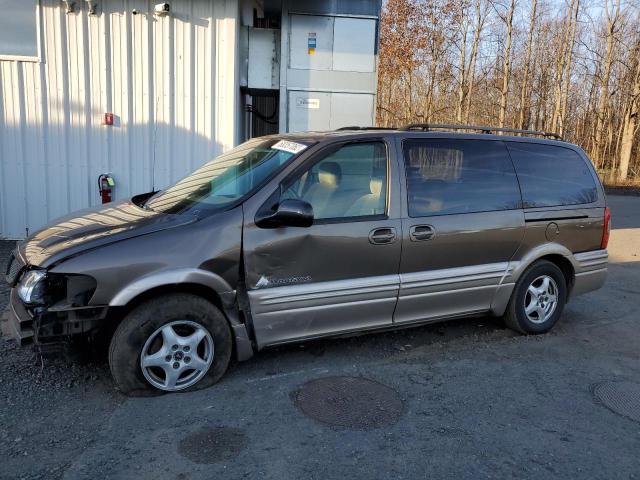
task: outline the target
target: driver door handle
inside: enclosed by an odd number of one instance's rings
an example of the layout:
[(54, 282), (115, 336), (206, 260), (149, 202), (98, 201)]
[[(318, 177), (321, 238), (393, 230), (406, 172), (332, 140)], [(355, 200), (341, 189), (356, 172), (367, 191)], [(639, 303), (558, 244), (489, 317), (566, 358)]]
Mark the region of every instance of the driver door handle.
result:
[(425, 241), (433, 239), (435, 235), (435, 229), (430, 225), (415, 225), (410, 228), (410, 237), (412, 241)]
[(390, 244), (396, 241), (396, 232), (395, 228), (389, 227), (385, 227), (372, 230), (369, 235), (369, 239), (370, 243), (378, 245), (381, 244)]

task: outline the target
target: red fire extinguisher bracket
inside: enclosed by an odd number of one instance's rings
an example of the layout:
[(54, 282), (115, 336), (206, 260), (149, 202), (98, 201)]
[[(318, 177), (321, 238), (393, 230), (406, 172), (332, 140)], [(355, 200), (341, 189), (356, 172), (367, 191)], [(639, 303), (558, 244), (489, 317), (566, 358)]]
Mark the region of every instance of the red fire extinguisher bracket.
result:
[(102, 204), (108, 203), (113, 201), (115, 185), (115, 181), (110, 173), (104, 173), (98, 176), (98, 182), (99, 192)]

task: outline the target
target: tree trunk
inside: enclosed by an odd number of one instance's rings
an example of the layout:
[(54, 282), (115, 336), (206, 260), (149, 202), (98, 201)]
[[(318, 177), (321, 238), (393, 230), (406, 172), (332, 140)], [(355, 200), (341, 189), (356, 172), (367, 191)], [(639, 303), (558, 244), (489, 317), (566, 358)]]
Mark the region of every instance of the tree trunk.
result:
[(605, 7), (607, 23), (606, 34), (606, 50), (601, 88), (598, 105), (597, 116), (597, 120), (595, 132), (595, 164), (597, 169), (602, 165), (602, 161), (604, 142), (603, 135), (605, 127), (605, 119), (609, 94), (609, 85), (613, 60), (614, 37), (616, 32), (616, 24), (618, 19), (620, 7), (620, 0), (616, 0), (614, 12), (612, 17), (609, 11), (609, 2), (606, 0)]
[(510, 6), (506, 20), (506, 38), (504, 52), (503, 77), (500, 100), (499, 121), (499, 127), (504, 127), (505, 123), (507, 104), (507, 100), (511, 70), (511, 49), (513, 26), (513, 19), (515, 8), (515, 0), (511, 0)]
[(560, 111), (559, 116), (558, 132), (560, 135), (564, 135), (565, 129), (565, 122), (568, 99), (569, 89), (571, 81), (571, 77), (573, 57), (577, 20), (579, 10), (580, 2), (579, 0), (575, 0), (575, 8), (571, 11), (571, 15), (569, 23), (569, 32), (568, 36), (569, 41), (567, 47), (567, 59), (565, 63), (565, 71), (563, 75), (563, 79), (561, 93)]
[(484, 25), (486, 15), (483, 15), (482, 8), (482, 0), (477, 0), (475, 7), (475, 25), (474, 36), (472, 42), (469, 66), (467, 70), (467, 83), (466, 102), (464, 120), (465, 123), (469, 123), (470, 109), (475, 78), (477, 58), (478, 54), (481, 35)]
[[(635, 74), (633, 89), (628, 108), (624, 119), (621, 144), (621, 150), (618, 171), (618, 180), (623, 181), (627, 179), (634, 140), (637, 132), (638, 124), (638, 117), (640, 113), (640, 60), (637, 60)], [(636, 48), (636, 52), (640, 53), (640, 48)]]
[(463, 112), (463, 107), (465, 99), (466, 78), (467, 76), (466, 72), (467, 68), (466, 60), (467, 40), (469, 24), (466, 18), (465, 3), (460, 1), (460, 50), (458, 80), (458, 84), (456, 112), (456, 119), (459, 124), (462, 120)]
[(562, 97), (565, 79), (565, 72), (567, 61), (568, 53), (571, 49), (568, 47), (570, 35), (570, 26), (572, 22), (573, 14), (576, 0), (571, 0), (567, 17), (563, 22), (563, 27), (561, 44), (556, 47), (560, 52), (557, 56), (555, 72), (556, 76), (555, 84), (554, 105), (551, 126), (551, 130), (555, 132), (559, 130), (561, 121)]
[(520, 108), (518, 122), (518, 128), (522, 129), (525, 128), (525, 114), (529, 107), (530, 101), (527, 95), (528, 89), (529, 72), (531, 59), (533, 39), (533, 35), (535, 28), (537, 0), (532, 0), (529, 27), (525, 57), (524, 68), (520, 99)]

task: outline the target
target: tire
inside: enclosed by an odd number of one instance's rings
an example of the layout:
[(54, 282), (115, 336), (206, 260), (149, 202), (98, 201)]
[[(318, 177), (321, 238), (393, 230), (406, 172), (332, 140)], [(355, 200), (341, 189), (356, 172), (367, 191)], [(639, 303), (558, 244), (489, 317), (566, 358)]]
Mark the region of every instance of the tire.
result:
[[(548, 332), (555, 324), (561, 315), (567, 298), (567, 281), (563, 273), (558, 266), (548, 260), (539, 260), (531, 265), (522, 275), (516, 285), (503, 318), (508, 327), (523, 334), (540, 334)], [(550, 305), (553, 295), (549, 293), (555, 289), (556, 305), (547, 312), (546, 307)], [(547, 293), (542, 294), (538, 293), (538, 297), (533, 292), (530, 287), (537, 292), (542, 292), (546, 284), (548, 288)], [(527, 305), (533, 309), (527, 314)], [(545, 284), (545, 278), (551, 279)], [(541, 303), (537, 303), (537, 298), (541, 299)]]
[[(109, 364), (112, 375), (119, 390), (128, 395), (147, 395), (164, 391), (189, 391), (205, 388), (217, 382), (227, 370), (232, 355), (233, 345), (232, 335), (228, 322), (220, 310), (202, 297), (188, 294), (171, 294), (149, 300), (139, 305), (127, 314), (114, 333), (109, 346)], [(143, 350), (145, 350), (144, 360), (154, 364), (142, 370)], [(171, 338), (170, 331), (177, 335)], [(192, 370), (188, 367), (198, 367)]]

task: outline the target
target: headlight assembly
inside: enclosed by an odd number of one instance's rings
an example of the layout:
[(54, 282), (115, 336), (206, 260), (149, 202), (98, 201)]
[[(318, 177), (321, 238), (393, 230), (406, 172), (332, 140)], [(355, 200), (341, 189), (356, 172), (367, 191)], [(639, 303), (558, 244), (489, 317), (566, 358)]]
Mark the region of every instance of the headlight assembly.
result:
[(17, 291), (18, 295), (23, 302), (27, 304), (42, 304), (44, 300), (46, 281), (46, 274), (44, 271), (36, 270), (28, 270), (22, 277), (17, 287)]
[(78, 307), (87, 305), (97, 286), (95, 279), (89, 276), (84, 275), (52, 273), (34, 269), (26, 271), (16, 286), (18, 296), (26, 305), (35, 306), (52, 306), (56, 304), (60, 304), (70, 307)]

